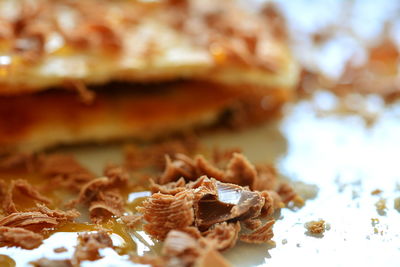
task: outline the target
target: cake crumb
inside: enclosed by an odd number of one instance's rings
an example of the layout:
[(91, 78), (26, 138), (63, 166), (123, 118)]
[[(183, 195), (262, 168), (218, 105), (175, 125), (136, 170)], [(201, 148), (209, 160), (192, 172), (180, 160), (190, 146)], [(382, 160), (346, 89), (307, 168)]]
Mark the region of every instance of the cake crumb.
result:
[(284, 245), (288, 243), (287, 239), (286, 238), (282, 240), (282, 244)]
[(320, 220), (318, 221), (312, 221), (308, 222), (305, 224), (305, 228), (309, 231), (305, 232), (312, 235), (320, 235), (324, 233), (326, 229), (325, 221), (324, 220)]
[(377, 234), (379, 233), (379, 231), (375, 226), (374, 228), (374, 233)]
[(376, 189), (372, 191), (371, 194), (372, 195), (378, 195), (382, 193), (382, 190), (378, 189)]
[(375, 203), (376, 209), (379, 215), (385, 215), (387, 207), (386, 204), (386, 199), (381, 198), (380, 200), (379, 200)]
[(378, 224), (379, 224), (379, 219), (377, 218), (371, 218), (371, 222), (372, 226), (376, 227), (374, 226)]

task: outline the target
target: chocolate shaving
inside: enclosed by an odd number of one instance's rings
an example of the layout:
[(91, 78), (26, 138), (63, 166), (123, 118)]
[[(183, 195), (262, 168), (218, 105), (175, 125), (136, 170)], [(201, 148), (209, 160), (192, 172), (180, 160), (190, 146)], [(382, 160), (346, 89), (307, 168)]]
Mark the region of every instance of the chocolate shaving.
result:
[(234, 153), (233, 156), (228, 164), (226, 172), (224, 179), (227, 182), (232, 183), (243, 186), (248, 186), (252, 189), (254, 189), (254, 185), (257, 178), (257, 173), (255, 168), (242, 154)]
[(100, 177), (90, 181), (85, 185), (82, 188), (77, 199), (76, 199), (70, 203), (71, 205), (84, 204), (88, 204), (90, 215), (92, 222), (97, 223), (103, 222), (113, 216), (122, 216), (124, 209), (124, 200), (120, 193), (120, 188), (127, 185), (129, 179), (129, 175), (123, 168), (116, 166), (108, 166), (104, 173), (107, 177)]
[(284, 207), (285, 205), (282, 201), (280, 196), (274, 191), (263, 191), (262, 190), (261, 195), (265, 200), (263, 208), (262, 206), (261, 214), (264, 216), (272, 216), (276, 210), (277, 210)]
[(193, 135), (185, 135), (180, 138), (164, 141), (141, 148), (137, 146), (130, 145), (125, 148), (125, 165), (128, 169), (132, 170), (136, 170), (145, 168), (150, 167), (160, 169), (164, 169), (166, 165), (165, 156), (172, 157), (177, 154), (181, 154), (190, 155), (194, 153), (199, 150), (199, 144), (197, 138)]
[(5, 217), (0, 220), (0, 226), (15, 227), (36, 230), (41, 230), (47, 228), (53, 227), (58, 224), (57, 220), (47, 215), (40, 212), (17, 212), (9, 215)]
[(32, 154), (30, 153), (19, 153), (15, 154), (10, 154), (0, 157), (0, 170), (18, 169), (22, 169), (30, 171), (32, 171), (34, 167), (34, 158)]
[(54, 227), (61, 224), (73, 220), (80, 215), (77, 211), (73, 210), (65, 212), (58, 210), (51, 210), (44, 206), (38, 206), (35, 211), (21, 212), (13, 213), (5, 217), (0, 220), (0, 226), (15, 227), (23, 228), (35, 231), (39, 231), (47, 228)]
[(258, 228), (251, 233), (249, 234), (243, 234), (240, 236), (240, 240), (247, 243), (254, 243), (258, 244), (267, 242), (268, 241), (273, 237), (273, 233), (272, 228), (276, 220), (272, 219), (268, 221), (264, 224), (264, 225)]
[(258, 165), (256, 166), (256, 170), (258, 175), (256, 180), (254, 182), (253, 186), (253, 190), (261, 191), (268, 190), (274, 190), (276, 187), (278, 182), (277, 179), (277, 174), (276, 169), (272, 166), (268, 164), (264, 164), (262, 165)]
[(174, 195), (186, 189), (185, 187), (186, 183), (183, 177), (180, 178), (180, 179), (175, 182), (171, 182), (163, 185), (157, 184), (151, 179), (150, 180), (150, 191), (153, 193), (161, 193), (165, 194)]
[(233, 247), (236, 244), (241, 227), (239, 222), (231, 223), (224, 222), (222, 223), (216, 224), (210, 229), (204, 233), (205, 238), (209, 245), (213, 246), (216, 250), (223, 251)]
[(190, 235), (184, 232), (175, 230), (171, 230), (166, 237), (162, 250), (162, 254), (168, 257), (170, 262), (177, 262), (181, 266), (189, 266), (194, 263), (201, 254), (202, 250), (197, 241), (197, 240)]
[(9, 214), (16, 212), (18, 212), (17, 208), (14, 202), (14, 191), (17, 190), (21, 192), (24, 196), (45, 204), (50, 204), (51, 200), (48, 198), (44, 196), (35, 188), (25, 180), (19, 179), (15, 180), (13, 180), (9, 186), (3, 200), (3, 208), (6, 213)]
[(189, 191), (183, 191), (173, 196), (159, 193), (154, 194), (143, 202), (143, 207), (139, 207), (138, 211), (144, 213), (144, 219), (148, 222), (144, 226), (144, 230), (153, 237), (162, 240), (165, 238), (170, 230), (178, 230), (186, 227), (192, 225), (194, 220), (193, 203), (193, 194)]
[(100, 223), (104, 221), (112, 216), (118, 216), (118, 217), (122, 216), (124, 209), (124, 201), (118, 190), (110, 190), (102, 192), (100, 191), (96, 196), (96, 200), (91, 202), (90, 205), (89, 210), (91, 221), (95, 223)]
[(61, 253), (69, 251), (64, 247), (57, 247), (59, 248), (55, 248), (53, 251), (56, 253)]
[[(182, 177), (183, 177), (190, 180), (191, 179), (196, 176), (194, 163), (192, 163), (191, 159), (183, 155), (179, 156), (181, 154), (178, 154), (178, 159), (177, 159), (173, 161), (171, 159), (167, 154), (166, 159), (166, 165), (165, 169), (163, 173), (159, 179), (159, 184), (164, 184), (172, 182), (177, 180)], [(185, 159), (187, 158), (188, 160)]]
[(296, 200), (297, 197), (299, 197), (297, 193), (294, 191), (293, 187), (286, 183), (282, 183), (284, 184), (281, 184), (276, 192), (278, 193), (281, 198), (283, 203), (287, 204), (292, 201)]
[(51, 260), (46, 258), (42, 258), (37, 260), (29, 263), (35, 267), (73, 267), (71, 260), (67, 259), (63, 260)]
[(12, 227), (0, 226), (0, 247), (7, 246), (12, 247), (10, 246), (15, 246), (20, 247), (26, 249), (33, 249), (37, 247), (42, 243), (43, 239), (42, 235), (26, 229)]
[(205, 175), (209, 177), (214, 178), (221, 181), (223, 181), (227, 178), (224, 178), (224, 172), (220, 170), (216, 167), (209, 163), (202, 155), (198, 155), (195, 159), (195, 163), (197, 172), (197, 176)]
[(264, 204), (264, 200), (258, 192), (252, 192), (234, 184), (229, 184), (218, 182), (216, 182), (217, 190), (217, 195), (208, 194), (204, 195), (195, 205), (196, 215), (196, 225), (201, 228), (208, 227), (216, 223), (231, 220), (243, 220), (259, 216), (261, 209)]
[(111, 239), (109, 235), (104, 231), (100, 231), (95, 233), (84, 233), (78, 236), (78, 240), (79, 242), (76, 248), (75, 252), (73, 256), (73, 263), (79, 263), (86, 260), (90, 261), (94, 261), (102, 258), (99, 253), (99, 249), (107, 248), (108, 247), (112, 248), (113, 244)]
[(39, 173), (48, 177), (52, 178), (48, 186), (50, 189), (56, 187), (60, 187), (67, 188), (74, 191), (79, 191), (84, 184), (91, 180), (95, 178), (95, 175), (90, 172), (79, 163), (78, 163), (74, 157), (68, 155), (55, 154), (51, 155), (40, 156), (38, 159), (38, 169)]
[(262, 223), (260, 219), (248, 219), (244, 221), (243, 222), (246, 228), (251, 229), (249, 230), (254, 230), (258, 228), (262, 225)]
[(138, 215), (124, 215), (126, 216), (122, 216), (121, 219), (125, 224), (128, 228), (133, 228), (137, 226), (141, 221), (143, 217), (144, 216)]

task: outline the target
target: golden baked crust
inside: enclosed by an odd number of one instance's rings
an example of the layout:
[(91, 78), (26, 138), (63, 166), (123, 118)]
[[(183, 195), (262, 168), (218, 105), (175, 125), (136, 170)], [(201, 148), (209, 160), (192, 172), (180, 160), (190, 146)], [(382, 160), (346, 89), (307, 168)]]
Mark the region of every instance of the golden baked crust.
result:
[(297, 82), (298, 69), (281, 37), (274, 33), (272, 24), (262, 10), (252, 8), (249, 1), (248, 6), (243, 6), (244, 1), (222, 0), (170, 0), (148, 1), (98, 0), (75, 1), (71, 0), (40, 0), (36, 1), (16, 0), (5, 0), (0, 2), (0, 94), (18, 94), (22, 92), (42, 90), (51, 87), (59, 87), (70, 81), (79, 81), (85, 84), (101, 84), (115, 80), (135, 82), (150, 82), (172, 80), (179, 78), (185, 78), (220, 82), (224, 84), (240, 84), (289, 88)]
[[(132, 138), (147, 140), (214, 124), (218, 122), (230, 110), (240, 115), (232, 122), (241, 126), (242, 120), (248, 123), (258, 122), (274, 114), (288, 98), (287, 90), (276, 89), (264, 90), (254, 90), (251, 94), (244, 90), (235, 90), (231, 87), (226, 88), (216, 84), (201, 82), (183, 82), (155, 85), (109, 84), (103, 88), (96, 89), (96, 97), (91, 104), (84, 104), (77, 93), (63, 90), (50, 90), (29, 95), (7, 96), (0, 97), (0, 146), (4, 152), (17, 150), (22, 151), (34, 151), (60, 144), (69, 144), (85, 142), (103, 142), (119, 139)], [(269, 101), (263, 101), (265, 95)]]

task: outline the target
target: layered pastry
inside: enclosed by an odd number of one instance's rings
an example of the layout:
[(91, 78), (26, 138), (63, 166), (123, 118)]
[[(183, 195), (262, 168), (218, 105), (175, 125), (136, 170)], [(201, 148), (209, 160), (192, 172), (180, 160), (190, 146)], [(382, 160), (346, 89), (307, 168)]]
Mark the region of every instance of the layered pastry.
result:
[[(252, 6), (250, 2), (225, 0), (219, 1), (190, 0), (184, 1), (132, 1), (88, 0), (84, 1), (62, 0), (57, 1), (43, 0), (38, 1), (6, 0), (0, 2), (0, 144), (3, 151), (22, 150), (36, 150), (55, 145), (92, 141), (105, 141), (130, 137), (141, 139), (148, 139), (217, 123), (228, 114), (236, 111), (244, 106), (262, 113), (246, 112), (240, 115), (244, 121), (264, 117), (277, 111), (290, 95), (290, 90), (297, 82), (298, 68), (291, 56), (274, 17), (268, 9)], [(245, 118), (252, 113), (254, 118)]]

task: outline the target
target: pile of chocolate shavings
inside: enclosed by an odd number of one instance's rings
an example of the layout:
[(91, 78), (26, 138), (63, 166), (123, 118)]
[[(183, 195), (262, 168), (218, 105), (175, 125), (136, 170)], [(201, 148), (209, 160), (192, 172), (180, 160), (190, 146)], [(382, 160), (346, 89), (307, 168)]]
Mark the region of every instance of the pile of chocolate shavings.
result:
[[(215, 150), (212, 163), (201, 155), (190, 157), (180, 153), (164, 153), (164, 170), (150, 180), (151, 196), (145, 199), (137, 209), (138, 213), (130, 213), (126, 208), (126, 199), (123, 194), (132, 185), (129, 175), (124, 167), (112, 165), (106, 167), (102, 177), (97, 177), (77, 162), (73, 157), (65, 155), (55, 155), (25, 156), (3, 159), (2, 169), (25, 168), (40, 174), (49, 180), (46, 185), (34, 186), (25, 180), (18, 179), (7, 183), (0, 180), (0, 200), (3, 213), (0, 217), (0, 246), (17, 246), (26, 249), (33, 249), (39, 246), (46, 237), (67, 222), (73, 222), (80, 214), (75, 208), (88, 210), (91, 222), (99, 226), (97, 232), (84, 233), (79, 236), (75, 252), (70, 260), (51, 260), (43, 258), (31, 263), (36, 266), (76, 266), (85, 260), (93, 261), (102, 258), (98, 250), (114, 247), (109, 235), (102, 225), (112, 219), (132, 229), (140, 225), (153, 238), (164, 242), (160, 255), (147, 254), (140, 256), (129, 254), (132, 261), (155, 266), (203, 266), (207, 265), (230, 266), (220, 253), (235, 246), (238, 240), (249, 243), (261, 243), (270, 242), (273, 235), (274, 213), (289, 203), (299, 201), (299, 197), (290, 185), (278, 180), (275, 169), (269, 165), (253, 166), (236, 148), (227, 151)], [(63, 204), (70, 210), (63, 211), (49, 208), (55, 206), (52, 200), (41, 193), (45, 190), (50, 190), (62, 188), (75, 194), (75, 198)], [(36, 203), (36, 207), (19, 211), (14, 202), (14, 194), (17, 190)]]
[[(211, 258), (214, 265), (217, 261), (220, 266), (229, 265), (219, 253), (234, 246), (238, 240), (249, 243), (262, 243), (269, 242), (273, 236), (274, 212), (286, 204), (299, 198), (290, 186), (277, 180), (276, 176), (271, 168), (256, 168), (241, 154), (234, 152), (225, 169), (221, 169), (210, 163), (201, 155), (191, 158), (181, 154), (175, 155), (173, 160), (167, 156), (165, 171), (158, 177), (157, 182), (151, 181), (150, 189), (152, 193), (137, 210), (143, 215), (144, 224), (143, 229), (154, 239), (165, 241), (160, 256), (147, 255), (133, 258), (135, 262), (161, 266), (175, 265), (180, 266), (200, 266), (206, 262), (210, 264)], [(133, 218), (138, 221), (138, 216)]]

